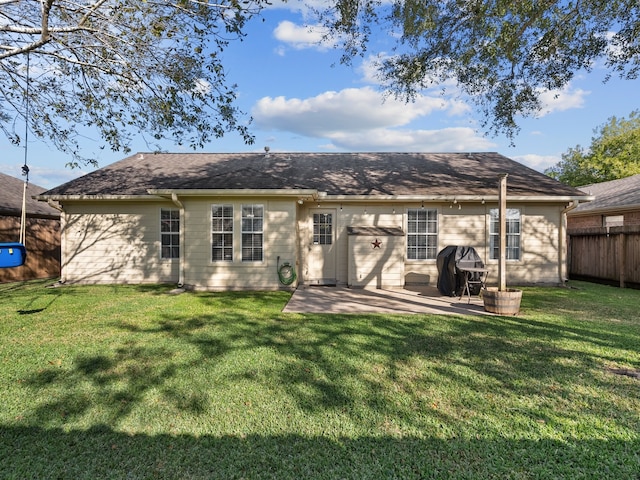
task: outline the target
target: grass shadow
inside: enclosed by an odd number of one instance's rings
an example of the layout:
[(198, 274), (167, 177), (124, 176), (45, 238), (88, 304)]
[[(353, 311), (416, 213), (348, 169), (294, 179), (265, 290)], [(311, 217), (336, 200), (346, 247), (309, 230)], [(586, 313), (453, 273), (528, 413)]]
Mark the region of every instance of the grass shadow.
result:
[(628, 480), (636, 479), (640, 466), (640, 442), (620, 440), (563, 441), (498, 438), (483, 439), (394, 438), (387, 436), (368, 436), (360, 438), (334, 438), (293, 435), (266, 436), (256, 435), (222, 436), (156, 435), (128, 434), (116, 431), (106, 426), (97, 426), (85, 431), (64, 431), (57, 429), (10, 427), (0, 427), (0, 478), (15, 478), (134, 479), (293, 479), (309, 478), (320, 479), (428, 479), (545, 478), (590, 478)]

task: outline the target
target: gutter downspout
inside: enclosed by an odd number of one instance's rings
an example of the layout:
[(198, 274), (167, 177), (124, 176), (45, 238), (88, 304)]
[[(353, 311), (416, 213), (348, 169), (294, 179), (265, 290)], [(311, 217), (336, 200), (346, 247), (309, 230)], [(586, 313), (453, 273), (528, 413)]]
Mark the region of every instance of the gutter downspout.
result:
[(184, 286), (185, 276), (184, 267), (185, 263), (184, 259), (185, 255), (185, 211), (184, 206), (178, 198), (177, 193), (172, 193), (171, 198), (172, 202), (180, 209), (180, 242), (179, 265), (179, 274), (178, 287), (181, 288)]
[(55, 201), (49, 199), (48, 201), (47, 199), (47, 204), (51, 207), (60, 212), (64, 212), (63, 207), (61, 207), (57, 202), (53, 202)]
[(580, 201), (572, 201), (568, 207), (564, 208), (561, 212), (559, 235), (559, 253), (558, 258), (559, 263), (558, 266), (559, 278), (562, 284), (566, 283), (568, 280), (568, 264), (567, 266), (568, 250), (567, 225), (567, 213), (578, 207)]

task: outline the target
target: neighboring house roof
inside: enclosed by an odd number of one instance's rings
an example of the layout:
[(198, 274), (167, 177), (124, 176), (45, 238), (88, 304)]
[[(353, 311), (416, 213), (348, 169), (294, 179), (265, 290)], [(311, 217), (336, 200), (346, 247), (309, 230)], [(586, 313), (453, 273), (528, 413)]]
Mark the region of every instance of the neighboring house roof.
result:
[(230, 153), (139, 153), (71, 181), (46, 192), (41, 198), (54, 198), (132, 196), (154, 194), (166, 194), (170, 191), (186, 192), (220, 190), (294, 191), (313, 190), (329, 197), (352, 196), (390, 196), (435, 198), (457, 196), (491, 197), (497, 195), (499, 174), (508, 173), (508, 195), (526, 197), (559, 197), (587, 199), (585, 194), (497, 153)]
[(595, 196), (595, 201), (583, 204), (570, 212), (570, 215), (578, 215), (620, 210), (640, 209), (640, 173), (626, 178), (588, 185), (578, 188), (585, 192)]
[[(0, 173), (0, 215), (16, 216), (20, 216), (22, 211), (22, 202), (24, 187), (24, 180)], [(39, 216), (60, 218), (60, 212), (47, 204), (38, 201), (32, 198), (32, 196), (38, 195), (47, 190), (32, 183), (28, 184), (26, 203), (26, 208), (28, 216)]]

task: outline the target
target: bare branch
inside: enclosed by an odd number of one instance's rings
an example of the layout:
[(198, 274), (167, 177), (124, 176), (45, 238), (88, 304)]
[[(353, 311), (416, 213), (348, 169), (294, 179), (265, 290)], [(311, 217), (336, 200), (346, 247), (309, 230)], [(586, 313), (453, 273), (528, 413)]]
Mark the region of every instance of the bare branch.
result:
[(0, 48), (7, 51), (4, 53), (0, 53), (0, 60), (10, 57), (19, 55), (24, 54), (31, 51), (34, 51), (48, 43), (49, 40), (41, 40), (43, 39), (37, 41), (20, 48), (13, 48), (6, 46), (1, 46)]

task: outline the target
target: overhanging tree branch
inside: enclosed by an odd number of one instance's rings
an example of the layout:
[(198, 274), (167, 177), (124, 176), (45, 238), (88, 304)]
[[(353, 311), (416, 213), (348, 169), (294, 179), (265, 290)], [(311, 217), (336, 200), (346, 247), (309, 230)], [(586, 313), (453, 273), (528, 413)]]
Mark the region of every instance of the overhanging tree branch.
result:
[(329, 36), (340, 40), (344, 53), (343, 62), (348, 63), (356, 56), (376, 53), (370, 39), (375, 27), (379, 35), (388, 34), (393, 47), (381, 65), (380, 72), (386, 89), (408, 101), (435, 82), (456, 82), (459, 89), (480, 107), (489, 133), (503, 133), (513, 138), (518, 129), (518, 118), (538, 114), (541, 106), (540, 97), (544, 92), (566, 87), (577, 72), (590, 69), (595, 62), (604, 60), (610, 71), (628, 79), (635, 79), (640, 73), (640, 2), (636, 0), (578, 0), (556, 1), (507, 0), (493, 1), (471, 0), (406, 0), (389, 3), (378, 0), (337, 0), (320, 13), (320, 20), (329, 32)]
[(228, 132), (237, 132), (248, 144), (253, 141), (242, 113), (234, 105), (236, 95), (235, 86), (227, 84), (222, 55), (229, 41), (242, 37), (245, 23), (266, 4), (267, 0), (246, 1), (226, 0), (212, 4), (187, 0), (132, 2), (128, 0), (99, 0), (84, 2), (71, 2), (60, 0), (0, 0), (0, 129), (15, 142), (20, 137), (14, 127), (17, 118), (24, 117), (25, 83), (24, 55), (29, 52), (32, 68), (30, 96), (32, 115), (26, 120), (34, 133), (70, 155), (72, 165), (93, 161), (79, 150), (78, 141), (87, 129), (99, 132), (104, 147), (126, 152), (135, 131), (159, 140), (168, 139), (197, 147)]

